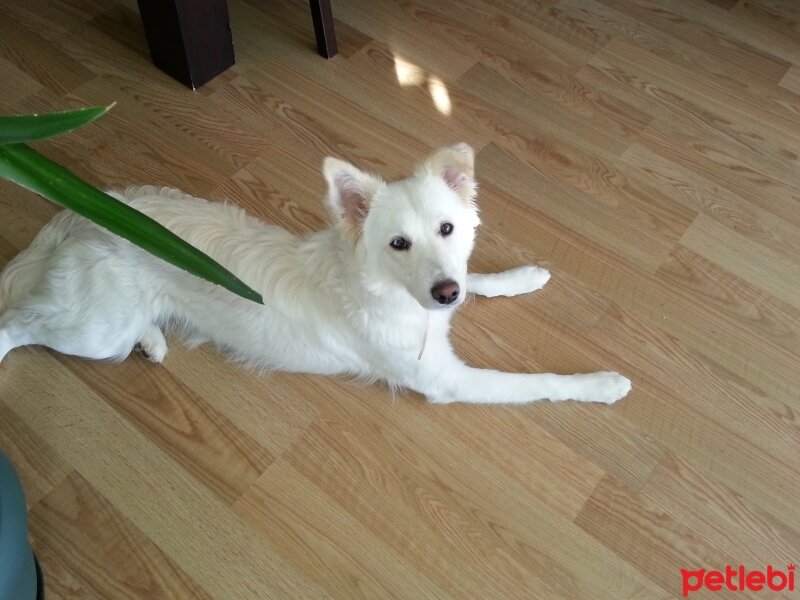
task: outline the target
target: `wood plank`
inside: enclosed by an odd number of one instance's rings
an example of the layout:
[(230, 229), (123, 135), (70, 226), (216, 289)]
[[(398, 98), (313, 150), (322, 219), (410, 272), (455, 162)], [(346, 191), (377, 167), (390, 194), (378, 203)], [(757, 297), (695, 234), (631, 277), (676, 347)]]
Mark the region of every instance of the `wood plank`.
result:
[(14, 255), (29, 245), (41, 228), (60, 210), (57, 205), (39, 198), (29, 191), (6, 180), (0, 180), (0, 204), (3, 214), (3, 238), (9, 245)]
[[(645, 401), (622, 403), (618, 410), (619, 416), (625, 418), (642, 433), (651, 436), (676, 455), (690, 454), (694, 465), (704, 473), (721, 481), (781, 521), (794, 524), (800, 514), (796, 503), (787, 501), (788, 497), (774, 494), (775, 485), (785, 489), (789, 485), (789, 494), (800, 492), (796, 465), (788, 465), (775, 459), (742, 436), (736, 435), (735, 426), (712, 416), (706, 416), (692, 402), (690, 398), (684, 399), (663, 386), (643, 376), (631, 373), (638, 385), (638, 397)], [(656, 406), (646, 400), (649, 396), (661, 398), (660, 403)], [(796, 448), (798, 443), (795, 439), (788, 447)]]
[(457, 45), (440, 45), (440, 39), (430, 21), (417, 20), (414, 27), (398, 27), (398, 24), (406, 21), (403, 6), (390, 2), (381, 2), (379, 11), (373, 2), (350, 2), (335, 6), (336, 14), (339, 19), (349, 23), (358, 23), (358, 29), (374, 39), (390, 39), (392, 50), (446, 80), (455, 79), (475, 63), (474, 58), (460, 49)]
[[(681, 580), (680, 569), (712, 568), (724, 570), (724, 564), (738, 564), (727, 548), (716, 547), (679, 522), (660, 511), (658, 507), (613, 479), (609, 477), (600, 482), (576, 521), (576, 523), (641, 570), (650, 574), (654, 582), (664, 590), (677, 596), (680, 592)], [(692, 593), (696, 598), (713, 598), (714, 594), (706, 589)], [(625, 506), (625, 519), (619, 519), (619, 513), (608, 508), (613, 506)], [(741, 597), (757, 598), (756, 594), (746, 594)]]
[[(564, 35), (564, 22), (559, 23), (559, 32), (555, 34), (540, 26), (533, 24), (529, 18), (517, 18), (494, 3), (448, 0), (437, 1), (427, 0), (404, 4), (407, 11), (415, 20), (434, 24), (439, 35), (445, 36), (450, 43), (482, 61), (490, 63), (502, 73), (510, 69), (518, 72), (517, 66), (523, 71), (542, 69), (546, 73), (573, 71), (585, 62), (595, 49), (607, 40), (602, 37), (577, 43), (572, 37)], [(544, 7), (543, 3), (529, 2), (529, 14)], [(485, 36), (486, 27), (492, 28), (493, 36)], [(544, 78), (538, 77), (539, 82), (545, 83)], [(551, 13), (557, 10), (550, 6)]]
[[(773, 85), (784, 65), (778, 63), (768, 74), (760, 71), (758, 66), (747, 61), (718, 56), (713, 49), (718, 46), (726, 46), (726, 40), (701, 41), (692, 38), (692, 34), (702, 37), (716, 38), (714, 34), (694, 25), (688, 24), (693, 31), (688, 37), (677, 35), (669, 28), (670, 13), (667, 9), (660, 14), (657, 6), (652, 3), (633, 6), (627, 11), (622, 3), (609, 4), (598, 0), (561, 0), (560, 5), (573, 19), (583, 22), (586, 27), (595, 27), (614, 41), (623, 41), (643, 51), (668, 61), (671, 65), (699, 73), (711, 80), (722, 82), (737, 89), (747, 89), (764, 85)], [(685, 19), (675, 18), (685, 24)], [(652, 20), (649, 15), (657, 17)]]
[[(537, 311), (544, 314), (564, 327), (579, 332), (586, 332), (596, 325), (609, 309), (611, 305), (605, 298), (593, 292), (576, 279), (565, 273), (561, 272), (548, 282), (544, 290), (535, 294), (533, 302)], [(548, 268), (548, 262), (525, 246), (508, 238), (505, 234), (506, 225), (503, 215), (485, 211), (482, 216), (483, 222), (478, 231), (478, 241), (470, 263), (472, 271), (482, 273), (498, 272), (521, 265), (532, 264)], [(503, 194), (484, 184), (481, 188), (481, 204), (488, 206), (512, 201)], [(474, 297), (473, 302), (492, 306), (494, 302)]]
[(750, 19), (743, 19), (735, 13), (720, 9), (701, 0), (689, 0), (670, 6), (670, 11), (679, 16), (690, 20), (694, 23), (698, 23), (712, 31), (721, 39), (727, 38), (745, 46), (748, 46), (766, 55), (785, 61), (788, 65), (800, 63), (800, 49), (797, 44), (796, 35), (789, 35), (762, 27), (760, 23), (755, 23)]
[(14, 107), (26, 97), (39, 91), (42, 87), (40, 83), (28, 75), (11, 62), (5, 59), (0, 57), (0, 80), (7, 81), (14, 81), (15, 85), (7, 90), (0, 99), (0, 109), (5, 114), (16, 114)]
[[(678, 455), (691, 455), (693, 465), (702, 465), (705, 473), (729, 482), (738, 492), (758, 499), (757, 505), (773, 505), (773, 510), (789, 519), (797, 511), (792, 505), (774, 506), (777, 499), (770, 491), (776, 486), (784, 486), (784, 478), (796, 478), (791, 473), (800, 471), (800, 463), (786, 458), (787, 454), (794, 456), (799, 442), (796, 424), (789, 418), (775, 419), (775, 415), (793, 415), (796, 409), (796, 398), (790, 394), (775, 398), (747, 382), (747, 374), (728, 370), (703, 355), (691, 350), (670, 336), (650, 328), (634, 317), (620, 310), (612, 310), (590, 335), (594, 342), (602, 345), (629, 365), (623, 368), (634, 382), (634, 389), (652, 397), (669, 396), (656, 406), (643, 401), (622, 403), (614, 413), (628, 420), (635, 429), (652, 437)], [(742, 461), (755, 461), (761, 465), (752, 467), (765, 479), (758, 483), (750, 479), (742, 483), (743, 470)]]
[(138, 81), (167, 86), (180, 91), (181, 85), (159, 70), (151, 63), (136, 3), (131, 1), (127, 7), (121, 2), (111, 6), (103, 5), (104, 10), (88, 21), (81, 21), (70, 27), (70, 34), (62, 39), (59, 46), (64, 54), (86, 66), (95, 76), (112, 75), (123, 78), (136, 78)]
[[(266, 135), (273, 144), (271, 153), (266, 153), (259, 157), (262, 163), (280, 160), (281, 148), (308, 161), (312, 152), (320, 159), (326, 155), (333, 155), (353, 162), (364, 169), (378, 172), (389, 178), (402, 175), (412, 162), (429, 151), (429, 146), (413, 137), (401, 133), (367, 111), (357, 109), (344, 97), (326, 90), (324, 86), (294, 70), (277, 63), (264, 74), (249, 74), (235, 79), (227, 86), (210, 96), (213, 102), (235, 107), (251, 127), (267, 129)], [(258, 175), (267, 164), (252, 168)], [(305, 178), (294, 177), (300, 186)], [(282, 171), (284, 180), (288, 179), (286, 171)]]
[(172, 344), (166, 365), (167, 370), (197, 397), (220, 414), (235, 427), (237, 436), (248, 437), (274, 457), (280, 456), (312, 422), (317, 413), (306, 398), (292, 376), (268, 375), (250, 372), (240, 366), (226, 362), (222, 354), (206, 345), (191, 350), (181, 347), (176, 340)]
[[(605, 165), (596, 159), (592, 160), (591, 171), (587, 171), (575, 158), (561, 154), (544, 140), (520, 140), (518, 150), (513, 153), (492, 145), (478, 155), (478, 175), (489, 179), (527, 208), (549, 216), (610, 251), (626, 257), (645, 270), (654, 271), (664, 260), (673, 244), (689, 224), (694, 215), (669, 201), (649, 202), (650, 197), (636, 189), (632, 183), (607, 171)], [(565, 188), (562, 184), (565, 174), (582, 186)], [(554, 171), (555, 165), (560, 165), (560, 170)], [(611, 196), (613, 191), (618, 191), (616, 197)]]
[(650, 116), (631, 114), (627, 117), (608, 118), (603, 115), (578, 113), (568, 110), (563, 112), (564, 117), (557, 126), (547, 117), (558, 109), (557, 105), (549, 99), (539, 97), (535, 92), (531, 93), (483, 64), (478, 64), (462, 76), (457, 83), (459, 89), (513, 116), (525, 125), (523, 131), (530, 128), (557, 138), (562, 138), (581, 149), (591, 151), (601, 156), (615, 157), (632, 142), (649, 121)]
[(315, 581), (333, 597), (343, 599), (388, 597), (441, 598), (452, 597), (420, 570), (413, 567), (380, 536), (369, 531), (350, 512), (286, 462), (279, 459), (237, 503), (235, 509), (267, 537), (271, 539), (292, 562), (313, 575)]
[(792, 66), (786, 73), (779, 83), (781, 87), (800, 95), (800, 66)]
[(652, 184), (667, 192), (673, 200), (690, 209), (703, 214), (730, 229), (790, 259), (800, 253), (800, 226), (788, 221), (775, 213), (783, 214), (795, 211), (796, 203), (788, 200), (783, 207), (776, 207), (776, 198), (765, 199), (762, 203), (756, 204), (734, 191), (735, 186), (722, 187), (720, 177), (711, 178), (705, 174), (660, 154), (640, 144), (632, 144), (615, 166), (628, 175), (634, 169), (637, 174), (646, 176)]
[(800, 536), (794, 528), (777, 520), (727, 487), (695, 470), (691, 464), (671, 454), (666, 454), (643, 491), (643, 496), (657, 505), (669, 515), (716, 545), (727, 549), (750, 564), (769, 564), (779, 557), (796, 555)]
[(179, 380), (171, 376), (163, 366), (154, 364), (140, 356), (134, 355), (120, 364), (100, 364), (102, 368), (95, 368), (98, 364), (70, 357), (59, 357), (65, 365), (92, 389), (105, 398), (111, 406), (147, 438), (227, 503), (232, 504), (260, 475), (274, 459), (258, 442), (245, 434), (213, 406), (213, 393), (206, 399), (194, 393)]
[(734, 8), (732, 12), (741, 19), (745, 19), (756, 22), (790, 37), (796, 36), (800, 28), (800, 13), (796, 4), (790, 1), (776, 0), (740, 0)]
[(800, 308), (800, 268), (797, 261), (781, 255), (735, 232), (701, 214), (681, 239), (681, 244), (734, 273), (746, 281), (796, 308)]
[[(697, 301), (695, 296), (680, 293), (657, 277), (651, 276), (597, 242), (591, 241), (542, 211), (533, 211), (518, 199), (518, 195), (526, 194), (527, 186), (521, 185), (512, 195), (516, 202), (492, 206), (493, 210), (504, 217), (508, 225), (505, 230), (506, 237), (520, 244), (527, 244), (538, 256), (547, 258), (555, 273), (566, 272), (591, 289), (699, 351), (713, 357), (721, 364), (741, 374), (758, 387), (778, 398), (791, 397), (792, 375), (796, 369), (796, 357), (771, 343), (746, 333), (738, 322), (733, 322)], [(758, 350), (745, 356), (737, 350), (744, 344)], [(668, 252), (658, 257), (661, 265), (668, 256)], [(512, 175), (505, 180), (517, 186)], [(524, 172), (516, 168), (515, 173)]]
[[(348, 84), (344, 77), (338, 77), (340, 84), (333, 82), (336, 90), (351, 95), (354, 83), (358, 92), (354, 95), (360, 104), (398, 130), (436, 146), (462, 140), (479, 148), (483, 146), (488, 138), (480, 124), (462, 119), (455, 119), (451, 116), (460, 112), (453, 94), (451, 79), (442, 79), (436, 71), (425, 70), (426, 75), (421, 85), (401, 86), (397, 73), (397, 60), (407, 58), (403, 54), (384, 45), (373, 42), (352, 58), (348, 66), (353, 72)], [(437, 106), (431, 87), (433, 81), (443, 91), (442, 95), (447, 99)]]
[[(756, 44), (763, 47), (765, 39), (757, 29), (748, 36), (746, 43), (730, 36), (724, 25), (726, 13), (708, 6), (706, 11), (714, 13), (714, 19), (707, 18), (702, 22), (695, 19), (697, 13), (702, 14), (702, 8), (692, 11), (680, 7), (690, 3), (672, 6), (666, 9), (658, 4), (647, 0), (637, 0), (636, 4), (618, 0), (598, 0), (603, 3), (638, 20), (643, 21), (673, 37), (700, 48), (722, 61), (736, 65), (753, 73), (771, 83), (776, 83), (783, 75), (797, 55), (797, 48), (787, 40), (784, 47), (790, 48), (781, 53), (789, 56), (776, 56), (750, 44)], [(768, 41), (778, 40), (769, 44), (771, 51), (776, 50), (781, 40), (779, 36), (765, 36)], [(732, 28), (739, 34), (741, 26)], [(703, 4), (696, 4), (697, 8)], [(738, 23), (734, 16), (734, 22)]]
[[(592, 572), (599, 563), (616, 573), (614, 587), (624, 591), (642, 584), (641, 578), (588, 539), (563, 538), (558, 532), (571, 525), (546, 505), (529, 501), (529, 493), (511, 481), (497, 482), (494, 471), (470, 451), (426, 429), (427, 418), (412, 404), (376, 405), (370, 393), (362, 393), (348, 403), (325, 402), (328, 416), (314, 424), (286, 456), (290, 463), (340, 503), (351, 508), (372, 532), (391, 540), (396, 550), (444, 589), (459, 597), (471, 586), (479, 593), (526, 597), (539, 591), (548, 598), (547, 586), (564, 596), (577, 597), (589, 589), (597, 589), (599, 579)], [(352, 437), (349, 424), (367, 418), (372, 410), (394, 415), (402, 431), (383, 418), (368, 436)], [(578, 543), (587, 559), (583, 569), (563, 571), (563, 557), (576, 552)], [(375, 461), (392, 447), (400, 460), (387, 464)], [(484, 505), (480, 491), (488, 486), (493, 492), (494, 509)], [(412, 440), (424, 434), (430, 451), (423, 450)], [(418, 417), (412, 422), (398, 416), (399, 412)], [(443, 464), (452, 465), (452, 477), (440, 468)], [(333, 474), (348, 483), (333, 486)], [(423, 406), (425, 413), (436, 412), (438, 407)], [(485, 580), (485, 572), (495, 572), (491, 580)], [(513, 524), (502, 515), (513, 516)]]
[(711, 125), (757, 142), (760, 136), (790, 150), (797, 150), (798, 141), (786, 132), (800, 123), (796, 108), (790, 109), (768, 97), (764, 98), (760, 93), (752, 93), (726, 82), (710, 79), (703, 73), (676, 65), (621, 40), (613, 40), (596, 55), (596, 59), (615, 65), (625, 73), (628, 85), (634, 85), (641, 91), (669, 109), (670, 117), (693, 118), (702, 125)]
[[(482, 10), (497, 15), (501, 22), (510, 19), (516, 19), (548, 34), (561, 39), (592, 54), (608, 42), (611, 36), (596, 23), (587, 22), (579, 18), (571, 11), (563, 7), (563, 0), (533, 0), (529, 1), (509, 0), (499, 0), (491, 3), (481, 2), (469, 2), (473, 5), (479, 5)], [(479, 22), (484, 22), (484, 18), (479, 16), (472, 20)], [(537, 37), (534, 32), (531, 37)]]
[(142, 597), (211, 599), (210, 595), (180, 568), (78, 473), (73, 471), (30, 511), (30, 528), (33, 546), (45, 574), (48, 596), (78, 598), (103, 597), (108, 598), (133, 599)]
[[(246, 595), (261, 594), (278, 597), (328, 598), (325, 593), (275, 555), (225, 503), (162, 452), (158, 447), (48, 353), (34, 350), (20, 350), (3, 365), (4, 377), (0, 379), (0, 396), (29, 427), (41, 435), (109, 502), (167, 555), (182, 570), (213, 597), (228, 597), (232, 592)], [(10, 400), (11, 379), (17, 392)], [(46, 380), (38, 374), (48, 372)]]
[(34, 505), (62, 481), (73, 470), (54, 449), (3, 403), (0, 401), (0, 449), (8, 458), (19, 475), (27, 503), (29, 507)]
[[(708, 145), (696, 148), (679, 145), (673, 140), (655, 131), (647, 131), (640, 141), (646, 148), (663, 156), (685, 168), (700, 173), (703, 177), (724, 188), (729, 188), (735, 193), (747, 199), (751, 204), (771, 212), (796, 227), (800, 225), (800, 221), (795, 206), (800, 196), (800, 192), (793, 186), (789, 186), (766, 176), (753, 169), (745, 162), (732, 155), (717, 154)], [(763, 193), (768, 189), (768, 194)]]
[[(643, 143), (648, 143), (651, 137), (660, 138), (665, 135), (681, 149), (688, 148), (694, 152), (703, 155), (723, 169), (742, 172), (754, 183), (762, 182), (767, 185), (774, 181), (779, 186), (797, 191), (798, 187), (792, 176), (800, 165), (793, 145), (786, 145), (750, 133), (743, 128), (731, 127), (721, 132), (712, 126), (710, 131), (699, 133), (699, 129), (709, 126), (702, 124), (691, 124), (682, 119), (672, 119), (665, 121), (656, 119), (642, 133)], [(770, 156), (771, 160), (764, 160), (763, 156)]]
[(781, 301), (758, 286), (753, 286), (745, 279), (722, 267), (718, 262), (709, 260), (697, 253), (679, 246), (659, 270), (659, 275), (663, 277), (664, 281), (683, 293), (694, 294), (703, 297), (698, 303), (708, 307), (718, 314), (738, 323), (740, 327), (750, 330), (755, 337), (769, 341), (777, 347), (781, 347), (800, 357), (800, 345), (797, 338), (800, 314), (796, 307)]
[(5, 59), (13, 64), (31, 78), (55, 93), (65, 94), (91, 79), (93, 75), (84, 65), (59, 51), (55, 45), (35, 32), (26, 29), (13, 19), (5, 18), (0, 23), (0, 51)]
[[(254, 128), (251, 123), (240, 120), (237, 114), (226, 106), (211, 104), (204, 97), (189, 90), (177, 91), (159, 83), (155, 85), (143, 85), (130, 78), (119, 78), (110, 75), (103, 78), (103, 91), (113, 89), (120, 102), (120, 112), (125, 112), (125, 117), (131, 121), (144, 110), (158, 119), (159, 126), (169, 128), (177, 140), (186, 137), (191, 138), (189, 146), (198, 148), (203, 152), (190, 158), (202, 164), (214, 162), (221, 163), (219, 169), (228, 174), (247, 165), (268, 148), (270, 131), (264, 127)], [(93, 98), (101, 95), (91, 83), (80, 88), (79, 92)], [(204, 117), (189, 127), (185, 125), (198, 113)], [(203, 154), (209, 157), (203, 160)]]
[[(143, 105), (144, 97), (125, 81), (108, 76), (101, 79), (94, 79), (80, 88), (80, 93), (102, 103), (118, 102), (116, 108), (95, 123), (94, 131), (102, 132), (104, 142), (108, 145), (108, 152), (131, 156), (131, 160), (153, 163), (169, 176), (159, 176), (154, 180), (158, 184), (179, 187), (191, 194), (204, 195), (241, 167), (242, 162), (248, 162), (253, 144), (260, 145), (260, 140), (253, 136), (245, 136), (237, 142), (238, 148), (232, 151), (221, 138), (212, 134), (211, 151), (208, 146), (209, 134), (203, 131), (207, 126), (200, 124), (188, 129), (167, 112), (153, 110), (154, 105)], [(125, 174), (129, 183), (143, 183), (141, 176), (136, 177), (137, 166)], [(113, 161), (98, 164), (98, 168), (108, 169), (107, 165)], [(218, 130), (220, 126), (212, 124), (209, 128)], [(160, 136), (155, 132), (170, 132)], [(233, 120), (229, 126), (235, 130)], [(117, 183), (109, 181), (109, 186)]]

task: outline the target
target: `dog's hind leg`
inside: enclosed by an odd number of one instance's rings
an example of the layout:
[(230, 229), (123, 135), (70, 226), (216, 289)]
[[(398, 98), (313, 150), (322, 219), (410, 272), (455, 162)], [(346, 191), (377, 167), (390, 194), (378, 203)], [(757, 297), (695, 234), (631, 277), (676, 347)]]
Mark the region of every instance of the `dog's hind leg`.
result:
[(20, 327), (17, 321), (17, 311), (14, 309), (9, 309), (4, 311), (0, 317), (0, 363), (8, 352), (17, 347), (27, 345), (31, 343), (29, 334), (24, 327)]
[(92, 313), (49, 306), (31, 299), (19, 306), (9, 309), (0, 317), (0, 360), (12, 349), (27, 345), (43, 345), (62, 353), (93, 359), (122, 360), (130, 353), (144, 325), (135, 314), (126, 320), (98, 312)]
[(141, 335), (136, 343), (135, 347), (144, 357), (153, 362), (158, 363), (162, 362), (168, 350), (166, 340), (160, 328), (153, 324), (148, 327)]
[(534, 266), (524, 266), (494, 274), (476, 274), (470, 273), (467, 278), (467, 292), (489, 297), (504, 296), (512, 296), (532, 292), (542, 288), (550, 278), (550, 273), (545, 269)]

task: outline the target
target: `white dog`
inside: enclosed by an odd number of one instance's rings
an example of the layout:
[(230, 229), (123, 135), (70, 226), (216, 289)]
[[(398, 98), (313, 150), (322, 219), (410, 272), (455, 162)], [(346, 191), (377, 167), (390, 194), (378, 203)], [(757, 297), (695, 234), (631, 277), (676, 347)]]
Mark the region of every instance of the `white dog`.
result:
[(550, 277), (546, 270), (530, 266), (495, 274), (468, 274), (467, 265), (479, 220), (475, 203), (474, 152), (465, 144), (439, 150), (423, 162), (410, 177), (390, 184), (341, 160), (327, 158), (322, 167), (328, 186), (326, 203), (335, 227), (300, 238), (249, 216), (237, 207), (194, 198), (174, 190), (145, 187), (114, 196), (152, 217), (223, 265), (264, 296), (263, 306), (241, 298), (167, 264), (69, 211), (60, 212), (39, 234), (28, 249), (13, 259), (0, 276), (0, 360), (14, 347), (38, 343), (64, 353), (95, 359), (123, 360), (137, 345), (152, 361), (161, 362), (168, 350), (161, 327), (176, 323), (189, 333), (190, 343), (211, 342), (226, 349), (233, 358), (261, 368), (324, 374), (345, 374), (419, 391), (431, 402), (518, 403), (547, 399), (613, 403), (630, 391), (630, 380), (614, 372), (571, 375), (506, 373), (467, 367), (455, 354), (447, 340), (451, 318), (468, 293), (510, 296), (539, 290)]

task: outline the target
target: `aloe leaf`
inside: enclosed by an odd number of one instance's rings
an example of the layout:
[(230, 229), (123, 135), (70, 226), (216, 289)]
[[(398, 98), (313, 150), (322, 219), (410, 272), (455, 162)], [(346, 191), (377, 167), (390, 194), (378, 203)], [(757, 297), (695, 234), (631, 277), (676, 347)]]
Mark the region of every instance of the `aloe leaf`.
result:
[(149, 217), (88, 184), (60, 165), (50, 160), (24, 144), (0, 145), (0, 176), (11, 180), (81, 215), (171, 264), (208, 281), (222, 286), (241, 297), (263, 304), (261, 296), (216, 262)]
[(0, 144), (9, 144), (43, 139), (71, 131), (84, 125), (100, 117), (115, 105), (112, 104), (106, 107), (96, 107), (44, 114), (12, 116), (0, 116)]

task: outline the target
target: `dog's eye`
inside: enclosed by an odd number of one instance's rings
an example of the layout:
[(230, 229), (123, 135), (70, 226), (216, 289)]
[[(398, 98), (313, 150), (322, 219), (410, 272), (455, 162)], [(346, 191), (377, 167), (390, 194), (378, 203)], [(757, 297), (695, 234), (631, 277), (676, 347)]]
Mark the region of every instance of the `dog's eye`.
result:
[(454, 227), (451, 223), (447, 222), (445, 222), (441, 224), (440, 228), (440, 232), (443, 236), (447, 236), (450, 235), (453, 231)]
[(405, 250), (410, 247), (410, 243), (405, 238), (401, 237), (395, 237), (390, 243), (391, 247), (396, 250)]

